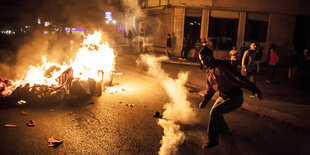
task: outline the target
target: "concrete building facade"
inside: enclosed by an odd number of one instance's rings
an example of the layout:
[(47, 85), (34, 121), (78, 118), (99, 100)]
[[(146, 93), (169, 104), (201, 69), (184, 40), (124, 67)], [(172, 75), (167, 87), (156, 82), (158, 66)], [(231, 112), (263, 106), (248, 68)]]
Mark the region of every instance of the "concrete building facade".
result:
[[(222, 59), (229, 59), (228, 50), (232, 45), (236, 45), (238, 50), (244, 43), (248, 44), (251, 40), (256, 41), (264, 48), (265, 58), (270, 44), (276, 44), (277, 50), (283, 63), (288, 59), (289, 53), (294, 44), (293, 41), (296, 36), (295, 32), (296, 20), (297, 16), (310, 16), (310, 1), (304, 0), (145, 0), (142, 7), (147, 15), (144, 21), (145, 29), (145, 36), (148, 44), (151, 44), (153, 49), (157, 51), (165, 51), (165, 41), (168, 33), (172, 33), (173, 54), (179, 57), (182, 49), (184, 35), (198, 31), (200, 35), (195, 37), (200, 39), (207, 38), (216, 44), (214, 44), (215, 57)], [(188, 27), (193, 27), (196, 29), (190, 31)], [(306, 35), (310, 36), (309, 31), (306, 31)], [(307, 42), (309, 43), (304, 46), (309, 46), (310, 38)], [(194, 55), (192, 50), (190, 56)], [(221, 48), (225, 46), (227, 48)]]

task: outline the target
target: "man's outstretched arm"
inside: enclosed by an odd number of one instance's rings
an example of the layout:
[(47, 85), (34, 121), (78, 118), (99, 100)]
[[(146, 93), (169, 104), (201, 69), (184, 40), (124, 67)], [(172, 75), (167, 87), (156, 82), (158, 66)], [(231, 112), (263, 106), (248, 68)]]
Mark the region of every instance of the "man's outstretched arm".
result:
[(204, 97), (204, 99), (199, 105), (199, 106), (202, 110), (212, 98), (214, 95), (216, 91), (213, 89), (208, 80), (207, 79), (207, 84), (206, 88), (207, 92)]

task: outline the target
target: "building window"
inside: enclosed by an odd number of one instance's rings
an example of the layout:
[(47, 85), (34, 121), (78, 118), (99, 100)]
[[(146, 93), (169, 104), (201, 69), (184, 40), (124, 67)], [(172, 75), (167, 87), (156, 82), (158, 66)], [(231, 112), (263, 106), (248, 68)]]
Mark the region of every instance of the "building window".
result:
[(209, 27), (208, 36), (212, 44), (214, 50), (230, 50), (236, 43), (237, 34), (238, 30), (238, 19), (219, 18), (211, 17), (210, 18), (209, 23)]
[(192, 40), (192, 47), (193, 47), (196, 41), (196, 40), (200, 40), (201, 23), (201, 17), (195, 17), (185, 16), (184, 33), (184, 37), (188, 36), (186, 35), (190, 35), (190, 36)]
[(265, 42), (266, 40), (267, 30), (268, 26), (268, 22), (264, 21), (252, 20), (248, 19), (246, 20), (245, 33), (245, 41), (247, 42), (256, 41), (261, 42)]
[(244, 37), (246, 42), (256, 41), (261, 42), (265, 42), (267, 33), (269, 16), (268, 14), (257, 13), (253, 12), (248, 12), (247, 15), (246, 23), (245, 28), (245, 37)]

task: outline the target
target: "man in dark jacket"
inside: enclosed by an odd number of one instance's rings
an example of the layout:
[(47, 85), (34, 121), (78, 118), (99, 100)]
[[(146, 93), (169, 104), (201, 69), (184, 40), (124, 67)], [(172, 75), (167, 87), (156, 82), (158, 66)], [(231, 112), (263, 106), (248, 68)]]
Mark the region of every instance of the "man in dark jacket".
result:
[(183, 60), (187, 59), (189, 54), (192, 47), (192, 40), (190, 34), (186, 35), (188, 36), (183, 40), (183, 48), (181, 52), (181, 57)]
[(169, 32), (167, 35), (166, 47), (167, 49), (166, 54), (169, 58), (171, 54), (171, 46), (172, 48), (171, 43), (171, 36)]
[(208, 131), (207, 130), (208, 138), (208, 143), (202, 147), (207, 148), (205, 149), (215, 147), (218, 143), (218, 138), (220, 133), (228, 131), (228, 127), (224, 119), (223, 114), (230, 112), (239, 108), (242, 104), (244, 100), (243, 95), (241, 88), (245, 88), (251, 91), (254, 95), (260, 99), (262, 99), (262, 95), (259, 89), (255, 85), (229, 65), (228, 63), (219, 60), (215, 60), (211, 51), (206, 48), (206, 50), (202, 50), (199, 54), (199, 56), (201, 63), (206, 70), (206, 75), (207, 83), (206, 88), (207, 92), (199, 106), (200, 108), (204, 108), (214, 95), (217, 90), (219, 93), (219, 97), (214, 104), (210, 112)]

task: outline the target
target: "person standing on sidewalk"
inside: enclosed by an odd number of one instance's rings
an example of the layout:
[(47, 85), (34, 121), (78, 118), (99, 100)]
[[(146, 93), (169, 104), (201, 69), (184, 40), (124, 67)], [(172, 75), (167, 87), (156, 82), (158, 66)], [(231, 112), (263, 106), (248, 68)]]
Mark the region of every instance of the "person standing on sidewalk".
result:
[(194, 46), (195, 46), (195, 51), (194, 58), (198, 58), (198, 54), (202, 47), (201, 42), (200, 44), (200, 39), (198, 40), (196, 40), (196, 42)]
[(231, 58), (230, 57), (231, 61), (231, 65), (234, 66), (232, 67), (236, 69), (237, 67), (237, 56), (238, 52), (235, 45), (234, 47), (233, 45), (232, 49), (229, 54), (230, 54)]
[(129, 30), (127, 35), (128, 43), (129, 47), (132, 48), (132, 36), (133, 38), (132, 32), (133, 31)]
[(166, 48), (167, 48), (166, 51), (167, 49), (166, 54), (169, 58), (171, 55), (171, 36), (169, 32), (167, 35)]
[(298, 61), (298, 56), (296, 52), (294, 47), (293, 47), (290, 54), (289, 61), (288, 77), (289, 78), (293, 80), (295, 80), (296, 76), (297, 67)]
[(271, 48), (270, 51), (270, 56), (269, 65), (271, 69), (269, 77), (269, 79), (265, 81), (266, 83), (271, 84), (273, 82), (275, 74), (277, 64), (279, 60), (279, 58), (277, 54), (274, 49), (275, 48)]
[(249, 80), (255, 84), (256, 80), (255, 79), (255, 75), (257, 71), (257, 66), (255, 62), (256, 58), (256, 45), (253, 41), (250, 45), (250, 49), (245, 51), (242, 60), (241, 73), (242, 75), (247, 77)]
[(185, 42), (183, 42), (183, 48), (181, 54), (181, 58), (184, 60), (188, 58), (188, 53), (189, 55), (192, 45), (192, 40), (190, 36), (190, 34), (188, 34), (185, 40)]
[(309, 83), (310, 75), (310, 54), (308, 48), (305, 48), (303, 52), (303, 55), (301, 55), (299, 64), (298, 68), (298, 72), (297, 87), (302, 90), (310, 90), (310, 81)]
[(204, 99), (199, 105), (200, 108), (203, 109), (211, 99), (218, 90), (219, 94), (219, 97), (214, 104), (210, 112), (209, 123), (207, 132), (208, 136), (208, 142), (202, 147), (206, 149), (214, 147), (219, 144), (218, 143), (219, 134), (228, 131), (228, 127), (222, 114), (228, 113), (237, 109), (242, 105), (244, 100), (243, 95), (241, 88), (245, 88), (251, 91), (254, 95), (260, 99), (262, 99), (262, 94), (260, 90), (251, 82), (243, 76), (235, 69), (229, 64), (223, 61), (217, 60), (214, 59), (212, 51), (206, 48), (199, 53), (199, 58), (205, 70), (206, 74), (206, 79), (207, 83), (206, 88), (207, 92), (204, 97)]

